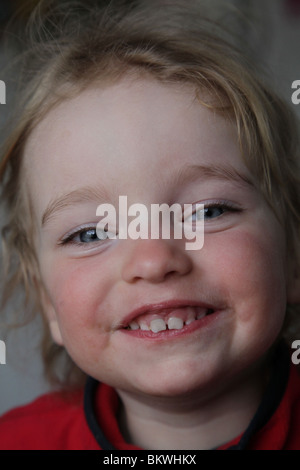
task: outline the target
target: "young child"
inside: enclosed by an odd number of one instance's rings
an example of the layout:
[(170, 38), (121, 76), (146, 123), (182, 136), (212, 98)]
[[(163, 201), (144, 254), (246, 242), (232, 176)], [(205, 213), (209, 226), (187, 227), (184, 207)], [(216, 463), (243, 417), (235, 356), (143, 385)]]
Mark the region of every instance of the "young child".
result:
[[(243, 54), (238, 52), (217, 25), (205, 20), (198, 5), (163, 5), (110, 3), (108, 7), (93, 6), (93, 2), (60, 2), (60, 8), (45, 12), (41, 4), (36, 18), (46, 18), (35, 35), (35, 44), (25, 58), (28, 75), (17, 121), (7, 143), (0, 167), (7, 218), (3, 233), (8, 274), (4, 286), (5, 300), (12, 298), (15, 288), (22, 285), (26, 294), (28, 313), (31, 308), (44, 317), (43, 356), (48, 377), (60, 378), (63, 388), (5, 414), (0, 420), (0, 448), (11, 449), (300, 449), (300, 439), (297, 427), (300, 417), (300, 381), (288, 347), (297, 336), (300, 297), (299, 250), (300, 204), (297, 130), (289, 110), (250, 70)], [(98, 205), (111, 204), (119, 214), (119, 196), (127, 196), (128, 206), (143, 204), (149, 211), (153, 203), (197, 207), (189, 213), (182, 211), (183, 222), (195, 226), (196, 220), (204, 220), (204, 246), (197, 250), (186, 250), (186, 239), (155, 237), (120, 238), (118, 224), (113, 238), (99, 228)]]

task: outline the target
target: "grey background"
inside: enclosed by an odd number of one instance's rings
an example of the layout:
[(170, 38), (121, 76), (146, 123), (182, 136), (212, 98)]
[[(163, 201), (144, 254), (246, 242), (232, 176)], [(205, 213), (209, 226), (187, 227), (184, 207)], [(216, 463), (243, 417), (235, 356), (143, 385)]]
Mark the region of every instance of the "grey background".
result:
[[(293, 80), (300, 80), (300, 10), (298, 15), (286, 8), (287, 0), (234, 0), (218, 2), (214, 0), (207, 3), (210, 8), (217, 8), (218, 3), (227, 3), (241, 10), (242, 15), (246, 15), (249, 20), (249, 27), (239, 26), (237, 19), (237, 25), (244, 40), (253, 46), (259, 60), (270, 70), (269, 78), (270, 82), (277, 90), (294, 108), (300, 117), (300, 105), (296, 106), (291, 104), (292, 91), (291, 87)], [(37, 339), (40, 326), (38, 322), (29, 327), (13, 333), (6, 345), (6, 365), (0, 365), (0, 414), (11, 408), (28, 402), (49, 389), (48, 385), (43, 378), (42, 368), (37, 347)], [(0, 126), (4, 120), (10, 105), (9, 96), (6, 105), (0, 105)], [(4, 9), (4, 0), (0, 0), (0, 19)], [(0, 80), (1, 78), (1, 60), (3, 52), (0, 42)], [(0, 340), (3, 339), (0, 325)]]

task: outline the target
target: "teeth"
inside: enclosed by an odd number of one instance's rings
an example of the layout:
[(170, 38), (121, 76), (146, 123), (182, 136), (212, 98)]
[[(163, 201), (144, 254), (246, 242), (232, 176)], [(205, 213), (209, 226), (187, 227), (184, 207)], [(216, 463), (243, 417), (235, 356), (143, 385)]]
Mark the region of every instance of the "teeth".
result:
[(139, 323), (139, 325), (140, 329), (146, 331), (150, 329), (146, 323), (142, 321)]
[(162, 319), (155, 319), (150, 322), (150, 330), (155, 333), (165, 330), (166, 330), (166, 324), (164, 320)]
[(191, 319), (187, 319), (185, 323), (185, 325), (189, 325), (190, 324), (196, 320), (196, 318), (189, 318)]
[(151, 331), (155, 333), (169, 329), (170, 330), (178, 330), (183, 329), (184, 325), (188, 325), (195, 321), (200, 319), (213, 312), (213, 310), (204, 308), (196, 307), (198, 308), (188, 307), (187, 313), (185, 321), (181, 318), (176, 317), (172, 317), (168, 318), (167, 322), (162, 318), (155, 318), (151, 320), (150, 325), (143, 318), (137, 321), (133, 321), (129, 324), (128, 328), (131, 330), (136, 330), (140, 329), (144, 331)]
[(196, 320), (196, 318), (195, 309), (191, 308), (190, 308), (188, 312), (188, 315), (186, 320), (185, 323), (187, 325), (191, 324), (192, 322)]
[(168, 329), (182, 329), (184, 324), (182, 319), (174, 317), (172, 318), (171, 316), (168, 321)]

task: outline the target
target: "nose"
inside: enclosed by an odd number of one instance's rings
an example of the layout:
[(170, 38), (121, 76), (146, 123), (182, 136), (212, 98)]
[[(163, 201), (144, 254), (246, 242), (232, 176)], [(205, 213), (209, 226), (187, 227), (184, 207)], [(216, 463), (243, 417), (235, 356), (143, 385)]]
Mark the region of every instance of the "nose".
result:
[(192, 268), (192, 262), (186, 251), (181, 247), (173, 243), (169, 240), (159, 239), (141, 239), (137, 240), (127, 240), (128, 245), (122, 268), (122, 279), (129, 283), (133, 283), (142, 279), (152, 283), (159, 283), (172, 276), (182, 276), (188, 274)]

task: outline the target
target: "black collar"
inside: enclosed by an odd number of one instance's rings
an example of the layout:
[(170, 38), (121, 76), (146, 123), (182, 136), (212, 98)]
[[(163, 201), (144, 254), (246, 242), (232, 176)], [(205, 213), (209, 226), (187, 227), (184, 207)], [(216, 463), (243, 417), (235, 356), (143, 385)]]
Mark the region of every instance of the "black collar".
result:
[[(290, 358), (288, 348), (284, 343), (280, 343), (274, 352), (273, 370), (267, 387), (262, 399), (261, 403), (257, 411), (246, 430), (242, 436), (238, 444), (230, 447), (226, 450), (246, 450), (251, 439), (269, 420), (277, 408), (284, 394), (288, 380), (289, 372)], [(98, 423), (94, 409), (95, 398), (97, 389), (99, 385), (98, 381), (88, 376), (85, 388), (84, 397), (84, 410), (87, 423), (95, 439), (102, 450), (116, 450), (110, 442), (108, 441)]]

